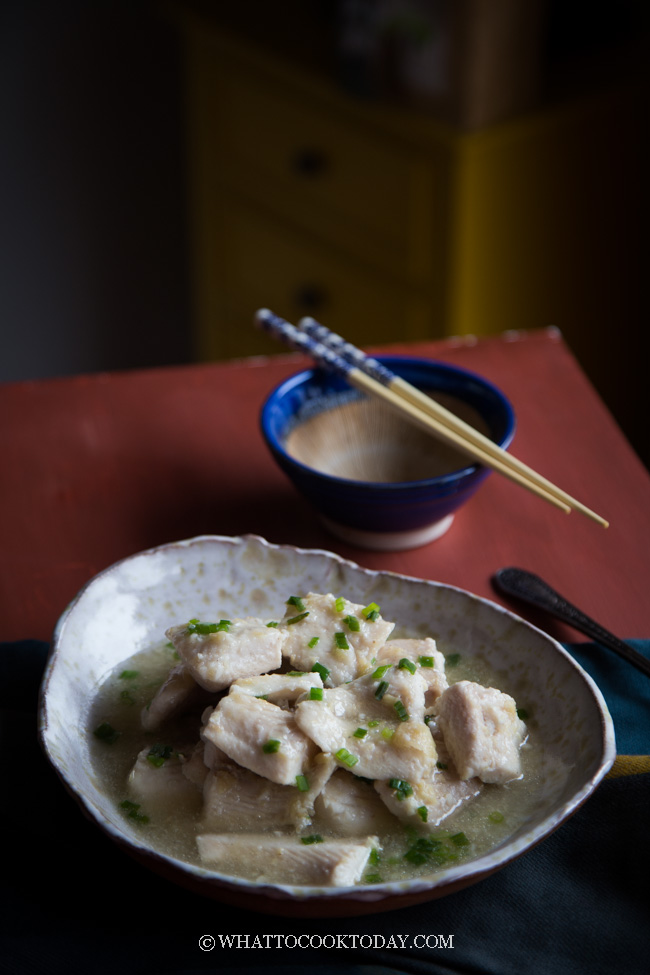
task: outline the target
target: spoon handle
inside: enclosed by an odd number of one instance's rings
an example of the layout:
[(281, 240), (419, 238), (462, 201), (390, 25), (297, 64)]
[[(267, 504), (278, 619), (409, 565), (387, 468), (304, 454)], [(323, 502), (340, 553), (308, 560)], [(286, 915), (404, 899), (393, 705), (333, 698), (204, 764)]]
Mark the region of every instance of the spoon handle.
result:
[(568, 624), (619, 655), (650, 678), (650, 659), (643, 656), (570, 603), (539, 577), (519, 568), (510, 567), (499, 570), (494, 577), (496, 587), (503, 592), (544, 610), (560, 620)]

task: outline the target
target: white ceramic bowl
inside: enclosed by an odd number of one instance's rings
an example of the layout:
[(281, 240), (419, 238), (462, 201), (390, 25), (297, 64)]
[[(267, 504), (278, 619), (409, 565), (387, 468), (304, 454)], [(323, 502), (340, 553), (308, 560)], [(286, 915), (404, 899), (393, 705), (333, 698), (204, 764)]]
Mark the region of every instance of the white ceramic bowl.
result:
[[(591, 679), (555, 640), (501, 607), (456, 588), (390, 573), (366, 570), (331, 553), (273, 545), (254, 535), (238, 538), (204, 536), (159, 547), (127, 558), (94, 577), (65, 611), (56, 628), (52, 652), (42, 686), (40, 733), (45, 751), (64, 782), (94, 821), (128, 852), (155, 871), (198, 892), (254, 910), (293, 916), (341, 916), (387, 910), (445, 895), (477, 881), (507, 864), (551, 833), (589, 797), (616, 757), (613, 725), (602, 696)], [(169, 625), (191, 617), (207, 600), (216, 615), (273, 615), (293, 591), (341, 592), (357, 603), (379, 602), (385, 618), (408, 622), (409, 628), (464, 648), (466, 654), (483, 654), (504, 681), (500, 686), (520, 700), (535, 700), (535, 735), (541, 736), (545, 757), (539, 783), (539, 801), (536, 812), (513, 835), (486, 856), (445, 869), (429, 878), (348, 888), (300, 888), (279, 884), (261, 884), (222, 875), (159, 853), (148, 844), (146, 831), (122, 815), (103, 791), (92, 764), (86, 729), (90, 705), (102, 680), (122, 660), (156, 642)], [(557, 779), (557, 767), (568, 770), (565, 779)]]

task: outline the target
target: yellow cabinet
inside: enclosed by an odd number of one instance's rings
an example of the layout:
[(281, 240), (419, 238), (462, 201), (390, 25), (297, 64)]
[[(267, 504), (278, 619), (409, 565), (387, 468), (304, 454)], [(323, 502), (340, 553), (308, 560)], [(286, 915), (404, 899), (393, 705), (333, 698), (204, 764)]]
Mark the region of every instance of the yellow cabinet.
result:
[[(382, 278), (362, 264), (354, 264), (341, 252), (287, 226), (278, 227), (278, 220), (231, 193), (224, 201), (219, 220), (219, 234), (227, 241), (219, 267), (212, 279), (213, 284), (218, 281), (216, 305), (203, 335), (202, 353), (209, 358), (281, 351), (278, 345), (252, 329), (252, 312), (259, 307), (270, 307), (294, 323), (307, 312), (321, 319), (346, 336), (354, 335), (358, 344), (395, 341), (396, 334), (405, 339), (421, 337), (426, 330), (431, 308), (409, 289)], [(231, 327), (223, 329), (213, 327), (216, 322), (228, 322)]]
[(633, 210), (617, 206), (617, 194), (635, 195), (625, 167), (635, 155), (639, 110), (633, 95), (623, 87), (482, 130), (462, 133), (421, 113), (352, 99), (324, 80), (198, 18), (186, 20), (184, 29), (187, 73), (187, 105), (195, 332), (198, 357), (213, 359), (283, 350), (251, 326), (254, 310), (264, 305), (292, 321), (311, 313), (358, 345), (558, 325), (592, 374), (602, 367), (594, 336), (617, 316), (634, 314), (630, 289), (614, 289), (636, 257)]
[(419, 148), (407, 139), (390, 137), (383, 124), (366, 125), (362, 108), (321, 84), (300, 77), (238, 41), (195, 24), (187, 32), (188, 105), (193, 246), (192, 262), (198, 354), (205, 359), (278, 351), (278, 345), (252, 330), (252, 316), (257, 307), (266, 306), (294, 322), (304, 313), (322, 317), (332, 329), (360, 344), (443, 334), (441, 305), (444, 300), (444, 227), (448, 225), (449, 169), (447, 158), (432, 160), (427, 147)]

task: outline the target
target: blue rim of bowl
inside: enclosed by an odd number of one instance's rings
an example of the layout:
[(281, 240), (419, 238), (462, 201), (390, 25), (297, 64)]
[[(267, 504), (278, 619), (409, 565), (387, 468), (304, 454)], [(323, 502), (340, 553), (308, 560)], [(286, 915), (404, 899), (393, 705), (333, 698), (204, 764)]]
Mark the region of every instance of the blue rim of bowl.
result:
[[(282, 392), (290, 390), (313, 377), (327, 374), (320, 366), (303, 370), (288, 377), (275, 386), (268, 395), (261, 409), (260, 424), (263, 436), (272, 451), (284, 459), (286, 463), (325, 483), (348, 485), (352, 487), (386, 491), (424, 488), (436, 485), (443, 485), (470, 477), (481, 470), (488, 470), (475, 462), (450, 473), (416, 481), (380, 482), (354, 480), (324, 473), (304, 464), (288, 453), (283, 444), (271, 430), (269, 415), (273, 405), (272, 401)], [(506, 431), (496, 444), (506, 451), (515, 434), (516, 421), (513, 406), (503, 392), (494, 384), (482, 376), (469, 370), (436, 360), (410, 356), (376, 356), (377, 360), (399, 375), (399, 364), (413, 364), (430, 365), (449, 375), (460, 375), (475, 382), (489, 391), (502, 405), (506, 419)], [(355, 390), (352, 386), (341, 379), (343, 389)], [(463, 399), (458, 394), (450, 393), (458, 399)]]

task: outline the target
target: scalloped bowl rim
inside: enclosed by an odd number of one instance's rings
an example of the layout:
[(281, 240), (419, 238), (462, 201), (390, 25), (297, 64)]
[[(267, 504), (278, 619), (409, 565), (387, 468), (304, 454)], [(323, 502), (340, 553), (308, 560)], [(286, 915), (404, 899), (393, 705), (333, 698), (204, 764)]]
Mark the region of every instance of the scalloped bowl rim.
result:
[[(386, 570), (370, 570), (325, 549), (311, 549), (271, 543), (255, 534), (236, 536), (202, 535), (152, 547), (119, 560), (89, 579), (64, 611), (56, 624), (51, 650), (42, 680), (39, 705), (39, 738), (46, 755), (64, 784), (81, 805), (82, 809), (115, 841), (151, 861), (150, 866), (155, 869), (157, 864), (200, 881), (206, 881), (222, 891), (229, 888), (250, 894), (255, 899), (310, 901), (352, 900), (380, 906), (384, 899), (397, 897), (396, 908), (404, 894), (428, 894), (432, 897), (440, 896), (448, 885), (470, 883), (504, 866), (544, 839), (574, 813), (591, 795), (613, 763), (616, 753), (613, 723), (602, 694), (593, 680), (558, 642), (541, 630), (496, 603), (457, 587)], [(139, 839), (136, 833), (115, 825), (106, 815), (103, 809), (84, 792), (56, 755), (48, 715), (48, 698), (52, 681), (60, 664), (67, 628), (77, 609), (94, 587), (113, 576), (138, 559), (197, 546), (215, 546), (257, 545), (262, 549), (293, 553), (297, 557), (319, 557), (330, 563), (375, 579), (395, 580), (404, 586), (413, 583), (435, 590), (455, 593), (477, 605), (488, 608), (513, 623), (541, 637), (573, 669), (589, 691), (600, 717), (602, 749), (597, 767), (568, 800), (530, 829), (524, 829), (515, 841), (510, 837), (490, 852), (460, 865), (439, 871), (432, 876), (372, 885), (337, 887), (307, 886), (251, 881), (189, 863), (154, 849)], [(98, 687), (92, 687), (90, 697), (94, 696)]]

